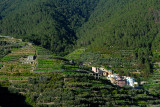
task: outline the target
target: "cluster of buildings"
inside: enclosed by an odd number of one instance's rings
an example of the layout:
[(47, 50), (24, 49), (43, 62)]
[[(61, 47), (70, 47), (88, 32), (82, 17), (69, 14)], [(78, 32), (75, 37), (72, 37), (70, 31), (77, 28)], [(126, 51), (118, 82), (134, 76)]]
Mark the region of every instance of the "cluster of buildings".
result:
[(137, 81), (136, 83), (134, 79), (134, 78), (126, 76), (121, 76), (118, 74), (112, 72), (112, 70), (108, 70), (104, 68), (100, 67), (102, 68), (92, 67), (92, 71), (97, 74), (100, 74), (101, 76), (105, 76), (107, 79), (111, 81), (111, 83), (120, 87), (122, 87), (126, 85), (133, 87), (136, 85), (138, 85)]

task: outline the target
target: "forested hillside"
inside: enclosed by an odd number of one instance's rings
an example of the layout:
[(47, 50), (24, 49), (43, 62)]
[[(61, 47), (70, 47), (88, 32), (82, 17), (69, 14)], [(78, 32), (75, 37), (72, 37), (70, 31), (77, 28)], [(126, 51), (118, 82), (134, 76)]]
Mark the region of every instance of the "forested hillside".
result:
[[(125, 57), (132, 60), (136, 60), (136, 61), (135, 65), (138, 67), (134, 67), (137, 69), (137, 68), (141, 68), (141, 72), (142, 71), (146, 72), (146, 76), (148, 73), (152, 72), (152, 66), (155, 60), (154, 59), (158, 58), (159, 47), (160, 25), (159, 19), (160, 17), (160, 11), (159, 4), (160, 6), (160, 1), (156, 0), (140, 0), (142, 1), (136, 0), (101, 0), (95, 9), (95, 10), (90, 17), (88, 22), (87, 22), (81, 27), (77, 33), (77, 36), (81, 39), (78, 39), (77, 46), (80, 47), (85, 46), (89, 46), (89, 51), (96, 52), (111, 54), (117, 53), (118, 50), (127, 51), (129, 50), (133, 52), (133, 54), (129, 56)], [(118, 64), (119, 66), (122, 62), (122, 61)], [(123, 63), (122, 66), (124, 66)]]
[[(91, 45), (98, 46), (100, 45), (105, 46), (103, 45), (109, 46), (114, 45), (125, 49), (129, 47), (132, 48), (130, 49), (137, 48), (146, 47), (151, 48), (151, 46), (152, 42), (159, 32), (159, 1), (157, 0), (148, 0), (144, 2), (143, 0), (142, 1), (134, 0), (108, 0), (107, 2), (103, 1), (99, 2), (100, 3), (96, 8), (94, 12), (91, 16), (88, 22), (80, 29), (78, 34), (79, 34), (81, 38), (78, 43), (80, 45), (93, 44)], [(81, 37), (82, 34), (85, 37)], [(103, 4), (104, 6), (101, 5)], [(100, 10), (105, 10), (103, 11)]]
[(0, 3), (0, 34), (6, 35), (10, 35), (34, 42), (35, 44), (40, 45), (53, 51), (56, 53), (62, 52), (67, 53), (69, 48), (75, 43), (76, 39), (75, 30), (80, 26), (86, 21), (90, 15), (90, 14), (96, 6), (96, 2), (99, 0), (77, 0), (79, 1), (71, 0), (39, 0), (13, 0), (15, 1), (9, 0), (1, 0)]
[[(160, 24), (159, 20), (160, 16), (160, 1), (158, 0), (96, 0), (30, 0), (13, 0), (0, 0), (0, 34), (7, 35), (11, 35), (19, 38), (23, 38), (24, 40), (33, 42), (37, 45), (41, 45), (42, 47), (50, 49), (53, 52), (60, 55), (64, 55), (70, 52), (73, 48), (87, 47), (87, 51), (90, 52), (102, 54), (106, 54), (110, 55), (110, 60), (115, 64), (108, 63), (116, 68), (121, 64), (121, 69), (127, 67), (127, 72), (130, 64), (130, 68), (134, 68), (134, 70), (138, 70), (146, 72), (146, 75), (153, 71), (153, 63), (157, 62), (159, 57), (159, 53), (160, 29)], [(117, 59), (113, 53), (117, 53), (117, 52), (122, 51), (121, 52)], [(120, 55), (130, 51), (128, 56)], [(118, 60), (119, 62), (112, 60), (114, 59)], [(102, 61), (98, 64), (101, 65)], [(83, 56), (87, 56), (84, 53)], [(106, 64), (103, 60), (103, 64)]]

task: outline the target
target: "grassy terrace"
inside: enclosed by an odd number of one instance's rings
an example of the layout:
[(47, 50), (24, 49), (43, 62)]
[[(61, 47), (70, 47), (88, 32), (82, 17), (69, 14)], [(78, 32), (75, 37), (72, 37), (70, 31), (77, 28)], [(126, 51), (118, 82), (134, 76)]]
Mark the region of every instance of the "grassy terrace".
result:
[(65, 58), (70, 59), (75, 59), (75, 60), (80, 58), (83, 53), (84, 53), (86, 49), (84, 48), (80, 49), (78, 49), (74, 51), (66, 56), (65, 57)]
[(65, 61), (61, 59), (52, 58), (54, 57), (58, 57), (56, 56), (51, 52), (46, 49), (45, 49), (41, 47), (35, 46), (35, 47), (37, 51), (37, 57), (38, 55), (37, 59), (38, 65), (37, 63), (36, 70), (33, 70), (37, 72), (38, 71), (63, 71), (68, 69), (72, 70), (76, 70), (79, 69), (78, 66), (72, 65)]
[(64, 57), (75, 61), (78, 63), (82, 63), (87, 66), (103, 66), (114, 71), (114, 73), (117, 73), (121, 75), (131, 76), (132, 77), (139, 78), (140, 74), (137, 73), (137, 71), (142, 71), (144, 70), (139, 67), (140, 66), (142, 65), (138, 65), (137, 61), (135, 60), (134, 51), (135, 50), (108, 50), (111, 52), (101, 53), (97, 51), (98, 52), (91, 52), (87, 50), (89, 49), (81, 48), (83, 49), (78, 49), (74, 51), (66, 56)]
[(54, 56), (54, 54), (50, 51), (44, 48), (38, 46), (34, 46), (35, 50), (36, 49), (38, 57), (39, 56), (51, 56), (49, 55), (53, 56), (52, 55)]
[[(151, 106), (160, 104), (159, 95), (160, 94), (156, 94), (156, 89), (160, 82), (157, 82), (158, 85), (153, 84), (149, 86), (144, 86), (145, 89), (132, 89), (128, 87), (124, 87), (122, 88), (113, 86), (108, 80), (100, 78), (101, 79), (95, 79), (95, 77), (86, 73), (74, 71), (79, 69), (79, 66), (75, 64), (72, 64), (67, 61), (61, 60), (63, 59), (53, 58), (52, 59), (49, 57), (56, 57), (54, 54), (46, 49), (36, 46), (34, 46), (36, 50), (37, 57), (36, 61), (37, 65), (35, 71), (39, 72), (42, 71), (63, 71), (56, 73), (46, 73), (38, 74), (31, 72), (33, 66), (29, 64), (22, 64), (19, 60), (21, 57), (30, 55), (35, 52), (34, 48), (30, 48), (21, 55), (20, 52), (25, 49), (15, 49), (17, 48), (10, 49), (14, 51), (14, 55), (9, 54), (3, 57), (1, 61), (5, 62), (9, 62), (9, 64), (5, 63), (6, 69), (1, 69), (5, 72), (0, 71), (0, 85), (7, 87), (10, 92), (16, 93), (20, 93), (26, 97), (26, 102), (33, 106), (42, 107), (47, 106), (51, 106), (60, 107), (58, 106), (70, 107), (70, 105), (81, 107), (92, 106), (90, 107), (99, 106), (105, 107), (108, 106), (121, 106), (119, 107), (126, 106), (140, 106), (144, 107), (150, 104)], [(127, 55), (131, 56), (132, 51), (126, 52), (126, 51), (121, 54), (122, 52), (116, 52), (112, 55), (105, 54), (101, 55), (97, 54), (84, 54), (85, 50), (81, 49), (74, 52), (76, 53), (71, 54), (72, 57), (76, 57), (78, 60), (81, 56), (84, 61), (88, 61), (86, 58), (93, 59), (99, 63), (101, 61), (105, 63), (109, 63), (113, 64), (122, 62), (125, 66), (132, 65), (133, 62), (130, 62), (131, 59), (125, 59)], [(151, 77), (159, 77), (159, 71)], [(150, 93), (148, 96), (146, 89), (150, 87)], [(99, 60), (95, 60), (95, 56), (101, 59)], [(132, 67), (130, 67), (124, 69), (134, 69)], [(121, 55), (125, 56), (123, 60), (121, 57)], [(151, 90), (150, 86), (155, 88)], [(69, 59), (72, 58), (68, 56)]]
[(8, 53), (4, 53), (4, 56), (0, 59), (0, 63), (4, 64), (3, 65), (3, 66), (0, 71), (3, 72), (9, 72), (16, 73), (14, 72), (23, 73), (25, 72), (26, 73), (32, 71), (32, 70), (34, 66), (34, 65), (24, 63), (22, 62), (26, 62), (26, 59), (28, 55), (34, 55), (35, 53), (35, 49), (31, 46), (30, 46), (26, 43), (20, 41), (14, 38), (14, 39), (9, 38), (5, 38), (4, 41), (9, 44), (7, 49), (8, 50), (4, 49), (4, 52), (9, 51)]
[(4, 64), (0, 64), (0, 69), (3, 65)]
[(12, 49), (12, 53), (9, 54), (11, 55), (35, 55), (35, 49), (31, 48), (32, 49), (24, 48), (20, 49), (14, 48)]
[(0, 76), (0, 80), (28, 80), (28, 77), (25, 77), (21, 76), (23, 77), (19, 76)]
[(25, 55), (7, 55), (0, 60), (3, 62), (16, 61), (17, 61), (22, 57)]

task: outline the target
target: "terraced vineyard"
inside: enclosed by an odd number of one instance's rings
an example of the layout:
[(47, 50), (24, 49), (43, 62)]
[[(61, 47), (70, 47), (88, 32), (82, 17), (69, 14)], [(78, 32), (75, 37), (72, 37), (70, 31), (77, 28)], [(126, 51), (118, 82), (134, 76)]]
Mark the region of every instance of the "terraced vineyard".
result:
[(150, 76), (148, 80), (148, 84), (147, 82), (144, 86), (145, 90), (148, 90), (148, 92), (156, 96), (159, 95), (160, 91), (159, 88), (160, 90), (160, 68), (159, 63), (155, 63), (157, 64), (154, 64), (154, 71)]
[(121, 88), (113, 86), (110, 82), (110, 81), (102, 79), (97, 80), (92, 76), (87, 73), (73, 72), (71, 72), (67, 71), (69, 72), (53, 73), (47, 73), (39, 75), (37, 75), (34, 77), (28, 79), (28, 83), (18, 84), (13, 84), (11, 89), (9, 90), (13, 90), (17, 92), (23, 93), (29, 92), (25, 95), (27, 96), (27, 101), (31, 104), (35, 106), (64, 106), (68, 107), (73, 106), (82, 107), (105, 106), (128, 106), (132, 107), (137, 106), (145, 106), (149, 105), (154, 106), (158, 105), (160, 102), (159, 97), (151, 94), (146, 94), (146, 91), (142, 89), (133, 89), (128, 87), (124, 88)]
[(4, 56), (1, 60), (1, 63), (3, 63), (3, 69), (2, 67), (1, 72), (31, 72), (33, 71), (35, 67), (34, 66), (36, 65), (24, 63), (27, 62), (27, 58), (30, 54), (31, 55), (35, 54), (35, 49), (31, 46), (25, 45), (27, 46), (22, 46), (22, 47), (18, 49), (13, 48), (9, 51), (11, 51), (8, 55)]
[[(109, 80), (102, 78), (97, 79), (92, 75), (91, 71), (85, 71), (83, 67), (79, 68), (80, 64), (78, 65), (79, 62), (74, 59), (75, 58), (79, 59), (80, 58), (89, 63), (90, 60), (86, 59), (96, 59), (93, 56), (100, 58), (100, 60), (93, 60), (92, 64), (97, 61), (97, 63), (104, 58), (106, 60), (112, 57), (108, 54), (86, 54), (84, 49), (81, 49), (72, 53), (64, 58), (57, 56), (51, 52), (46, 49), (36, 46), (35, 46), (30, 43), (16, 42), (23, 45), (18, 48), (14, 47), (8, 48), (10, 52), (1, 57), (0, 68), (1, 66), (0, 73), (0, 86), (7, 87), (10, 92), (14, 93), (18, 93), (26, 97), (25, 101), (28, 105), (42, 107), (47, 106), (52, 107), (53, 106), (60, 107), (58, 106), (70, 107), (74, 106), (79, 107), (96, 107), (100, 106), (104, 107), (109, 106), (128, 106), (132, 107), (137, 106), (148, 106), (146, 105), (155, 106), (159, 106), (160, 102), (159, 98), (160, 94), (156, 90), (160, 82), (156, 81), (157, 84), (151, 85), (152, 84), (147, 84), (143, 86), (139, 89), (134, 89), (126, 86), (121, 88), (116, 86), (112, 85)], [(123, 55), (119, 52), (112, 55), (113, 61), (109, 60), (104, 64), (110, 63), (117, 60), (120, 62), (126, 60), (119, 59), (119, 55)], [(151, 77), (154, 79), (159, 79), (160, 72), (158, 71)], [(130, 57), (132, 54), (132, 52), (127, 52)], [(130, 59), (125, 59), (129, 62), (132, 58)], [(130, 63), (131, 67), (133, 65)], [(89, 55), (85, 56), (82, 55)]]
[(4, 54), (5, 55), (1, 57), (0, 60), (1, 67), (0, 72), (7, 73), (28, 73), (32, 71), (33, 71), (34, 67), (34, 65), (23, 63), (25, 62), (28, 55), (32, 55), (35, 54), (35, 49), (31, 46), (30, 46), (26, 43), (22, 42), (21, 40), (9, 37), (10, 38), (2, 38), (0, 39), (1, 41), (1, 47), (3, 51), (8, 50), (8, 53)]
[(76, 66), (69, 62), (69, 60), (62, 57), (55, 56), (53, 53), (41, 47), (36, 46), (35, 49), (36, 47), (37, 53), (37, 61), (38, 63), (36, 67), (35, 72), (44, 72), (48, 71), (52, 72), (56, 71), (54, 72), (59, 71), (63, 71), (67, 69), (73, 70), (77, 70), (79, 69), (78, 66)]
[(71, 59), (69, 60), (74, 60), (78, 62), (79, 63), (83, 63), (84, 65), (92, 67), (93, 66), (103, 66), (107, 68), (111, 68), (115, 71), (114, 72), (122, 75), (126, 75), (134, 77), (135, 75), (135, 77), (139, 76), (141, 70), (142, 71), (144, 70), (140, 68), (140, 66), (135, 59), (135, 55), (133, 50), (114, 50), (114, 51), (112, 50), (103, 54), (98, 52), (89, 52), (87, 48), (81, 48), (83, 49), (78, 49), (74, 51), (66, 56), (64, 57)]

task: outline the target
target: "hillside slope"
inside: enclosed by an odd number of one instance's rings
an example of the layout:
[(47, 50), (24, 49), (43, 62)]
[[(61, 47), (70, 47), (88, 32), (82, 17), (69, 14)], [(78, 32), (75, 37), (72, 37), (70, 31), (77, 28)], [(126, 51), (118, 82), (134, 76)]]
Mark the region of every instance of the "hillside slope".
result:
[(104, 46), (104, 45), (108, 46), (113, 45), (113, 46), (117, 46), (122, 49), (126, 49), (127, 47), (134, 48), (148, 47), (151, 48), (152, 41), (153, 41), (156, 36), (158, 36), (159, 30), (159, 17), (160, 15), (159, 10), (160, 12), (159, 5), (159, 1), (157, 0), (148, 0), (144, 2), (145, 1), (131, 0), (125, 0), (121, 1), (117, 0), (108, 0), (106, 3), (105, 0), (101, 0), (95, 9), (88, 22), (83, 25), (80, 29), (78, 33), (80, 39), (78, 43), (79, 46), (84, 45), (91, 44), (95, 46)]
[(76, 37), (75, 32), (77, 28), (78, 27), (82, 25), (88, 18), (95, 7), (98, 0), (82, 0), (78, 1), (72, 0), (60, 0), (62, 1), (56, 0), (52, 1), (44, 0), (27, 0), (29, 1), (23, 0), (14, 0), (16, 1), (8, 0), (3, 0), (1, 1), (0, 2), (0, 34), (6, 35), (10, 35), (25, 39), (33, 42), (38, 45), (40, 45), (51, 50), (52, 51), (56, 53), (58, 52), (62, 52), (67, 53), (67, 52), (71, 46), (75, 43)]
[[(107, 80), (105, 76), (99, 76), (95, 74), (88, 69), (86, 72), (83, 67), (79, 67), (76, 63), (70, 62), (66, 59), (61, 57), (56, 56), (50, 51), (41, 47), (33, 45), (27, 42), (23, 42), (19, 39), (10, 37), (8, 38), (0, 38), (0, 45), (3, 50), (1, 51), (9, 51), (0, 57), (0, 64), (2, 64), (0, 71), (0, 97), (1, 101), (0, 102), (0, 106), (17, 105), (28, 106), (30, 105), (34, 107), (55, 106), (61, 106), (70, 107), (74, 106), (81, 107), (89, 107), (114, 106), (118, 107), (127, 106), (156, 106), (160, 103), (159, 84), (154, 84), (154, 89), (152, 87), (153, 85), (147, 84), (136, 89), (127, 86), (121, 87), (114, 85), (108, 80)], [(74, 53), (80, 53), (85, 51), (85, 49), (81, 49)], [(33, 56), (36, 55), (35, 59), (30, 58), (30, 56)], [(47, 72), (51, 70), (53, 72)], [(6, 87), (8, 88), (1, 88)]]
[[(148, 75), (152, 70), (154, 61), (155, 62), (159, 56), (155, 52), (159, 52), (160, 30), (160, 24), (159, 20), (160, 16), (159, 9), (160, 2), (157, 0), (141, 0), (143, 1), (135, 0), (82, 0), (78, 1), (72, 0), (53, 0), (55, 1), (39, 0), (29, 1), (19, 0), (14, 1), (8, 0), (2, 0), (0, 3), (0, 33), (6, 35), (12, 35), (21, 38), (25, 40), (31, 41), (38, 45), (51, 50), (53, 52), (62, 55), (69, 53), (72, 48), (88, 47), (88, 51), (91, 52), (109, 54), (113, 54), (119, 51), (132, 51), (130, 55), (124, 58), (130, 60), (126, 63), (131, 63), (135, 71), (139, 69), (144, 72)], [(113, 66), (121, 65), (120, 64), (122, 61), (119, 63), (113, 64)], [(120, 58), (120, 60), (127, 61)], [(118, 59), (115, 57), (116, 61)], [(121, 53), (119, 56), (121, 57)], [(128, 68), (128, 64), (126, 64)], [(131, 62), (134, 61), (134, 63)]]
[(27, 1), (23, 0), (17, 0), (13, 1), (9, 0), (2, 0), (0, 3), (0, 34), (11, 35), (26, 39), (51, 50), (55, 52), (62, 52), (66, 53), (68, 49), (74, 45), (78, 39), (77, 43), (79, 47), (88, 45), (92, 44), (92, 48), (93, 46), (96, 51), (96, 47), (112, 46), (114, 44), (118, 48), (132, 48), (148, 47), (150, 51), (152, 46), (152, 42), (159, 32), (159, 1), (157, 0), (137, 1), (139, 0), (125, 0), (121, 1), (117, 0), (82, 0), (78, 1), (72, 0), (56, 0), (52, 1), (42, 0)]
[[(124, 52), (129, 50), (133, 52), (133, 54), (132, 55), (128, 55), (125, 59), (129, 59), (132, 64), (133, 62), (132, 67), (136, 68), (135, 69), (134, 71), (140, 71), (137, 69), (141, 68), (140, 72), (141, 71), (146, 73), (147, 76), (152, 70), (154, 61), (159, 57), (159, 55), (154, 53), (159, 53), (159, 44), (160, 38), (159, 40), (160, 32), (160, 7), (159, 9), (160, 2), (157, 0), (141, 0), (143, 1), (135, 0), (101, 0), (95, 9), (95, 10), (91, 15), (88, 21), (81, 27), (77, 33), (77, 37), (79, 38), (77, 42), (77, 47), (84, 47), (88, 46), (88, 51), (97, 53), (110, 54), (115, 54), (120, 51), (122, 51), (121, 52), (120, 56), (123, 57)], [(114, 64), (115, 65), (120, 65), (124, 66), (122, 60), (118, 63)], [(119, 60), (116, 55), (116, 60), (113, 62), (118, 62)], [(136, 59), (136, 63), (132, 61)], [(110, 59), (108, 60), (113, 60), (113, 57)]]

